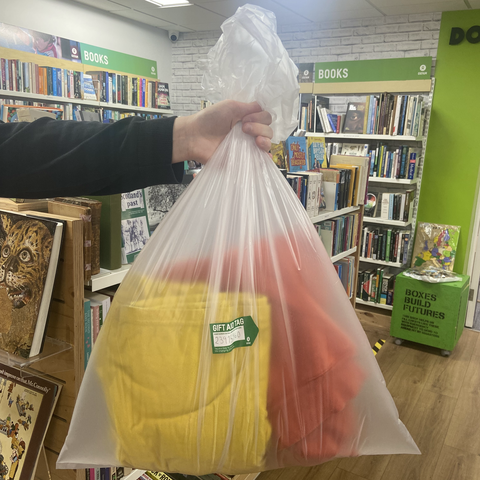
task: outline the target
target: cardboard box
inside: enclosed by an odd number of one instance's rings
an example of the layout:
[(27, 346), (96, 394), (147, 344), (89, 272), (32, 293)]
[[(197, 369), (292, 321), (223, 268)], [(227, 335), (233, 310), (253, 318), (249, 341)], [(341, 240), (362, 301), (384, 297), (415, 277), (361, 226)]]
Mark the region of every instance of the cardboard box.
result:
[(395, 285), (394, 300), (390, 334), (395, 337), (439, 348), (443, 350), (450, 351), (455, 347), (463, 331), (467, 307), (469, 288), (469, 277), (465, 275), (457, 275), (463, 279), (457, 282), (439, 283), (428, 283), (408, 277), (403, 272), (397, 276)]

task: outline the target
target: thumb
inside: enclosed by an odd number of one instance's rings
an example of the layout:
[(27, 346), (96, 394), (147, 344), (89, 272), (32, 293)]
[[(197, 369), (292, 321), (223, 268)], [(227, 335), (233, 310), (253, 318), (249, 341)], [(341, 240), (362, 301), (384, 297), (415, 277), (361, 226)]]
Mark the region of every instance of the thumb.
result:
[(257, 102), (245, 103), (240, 102), (236, 102), (235, 115), (237, 122), (241, 120), (248, 115), (261, 112), (262, 108)]

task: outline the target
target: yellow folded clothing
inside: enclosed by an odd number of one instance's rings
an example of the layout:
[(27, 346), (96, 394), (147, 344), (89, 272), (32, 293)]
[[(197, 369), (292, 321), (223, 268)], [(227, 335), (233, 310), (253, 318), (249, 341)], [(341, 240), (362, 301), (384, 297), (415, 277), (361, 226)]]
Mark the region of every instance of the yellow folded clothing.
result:
[[(256, 467), (263, 469), (271, 431), (266, 410), (271, 338), (270, 309), (267, 297), (225, 293), (211, 294), (204, 284), (188, 285), (169, 283), (161, 286), (161, 294), (151, 280), (139, 280), (145, 284), (139, 289), (139, 282), (128, 282), (135, 285), (135, 294), (122, 287), (117, 294), (96, 344), (98, 356), (95, 367), (102, 384), (116, 434), (117, 456), (122, 465), (137, 468), (194, 474), (219, 473), (241, 473)], [(228, 353), (213, 353), (210, 324), (230, 322), (244, 316), (251, 316), (259, 329), (258, 336), (251, 346), (236, 348)]]

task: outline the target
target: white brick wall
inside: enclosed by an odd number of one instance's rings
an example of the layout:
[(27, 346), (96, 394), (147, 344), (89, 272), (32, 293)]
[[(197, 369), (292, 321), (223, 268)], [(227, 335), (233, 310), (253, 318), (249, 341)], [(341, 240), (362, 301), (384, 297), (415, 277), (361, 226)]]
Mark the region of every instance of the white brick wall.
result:
[[(435, 63), (440, 25), (441, 13), (426, 13), (422, 14), (400, 15), (346, 20), (304, 25), (291, 25), (280, 27), (278, 33), (292, 60), (297, 63), (350, 60), (414, 57), (419, 56), (432, 56)], [(202, 72), (199, 67), (197, 61), (203, 59), (221, 35), (220, 31), (181, 33), (179, 41), (172, 46), (172, 82), (170, 86), (172, 107), (177, 115), (187, 115), (199, 110), (200, 100), (204, 98), (201, 87)], [(337, 97), (331, 101), (334, 110), (345, 111), (345, 97)]]

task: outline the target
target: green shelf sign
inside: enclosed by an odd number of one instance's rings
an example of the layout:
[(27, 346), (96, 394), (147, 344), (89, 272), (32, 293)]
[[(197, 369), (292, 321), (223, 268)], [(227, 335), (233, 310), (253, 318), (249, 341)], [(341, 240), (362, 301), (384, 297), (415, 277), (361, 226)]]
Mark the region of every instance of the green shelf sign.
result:
[(243, 347), (250, 347), (254, 342), (258, 334), (259, 330), (252, 317), (250, 316), (244, 316), (227, 323), (220, 323), (210, 324), (210, 331), (212, 346), (212, 352), (215, 354), (227, 353), (236, 348)]
[(315, 63), (315, 83), (336, 83), (392, 81), (419, 80), (428, 80), (431, 76), (432, 57), (414, 57), (410, 58), (403, 58), (372, 60), (346, 61), (332, 62), (319, 62)]
[(101, 70), (113, 70), (151, 78), (157, 78), (157, 62), (143, 58), (106, 49), (82, 43), (81, 44), (81, 60), (83, 64), (94, 66)]

